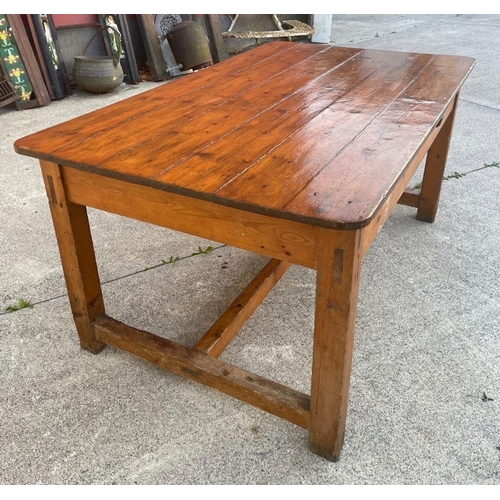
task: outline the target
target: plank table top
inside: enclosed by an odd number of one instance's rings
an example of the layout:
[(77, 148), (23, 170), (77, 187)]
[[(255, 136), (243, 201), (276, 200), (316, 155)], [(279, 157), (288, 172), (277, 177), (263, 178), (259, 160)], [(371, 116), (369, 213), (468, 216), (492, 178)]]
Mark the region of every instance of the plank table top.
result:
[(425, 139), (439, 122), (442, 112), (450, 102), (474, 65), (474, 60), (467, 57), (409, 53), (284, 42), (272, 42), (205, 70), (31, 135), (15, 142), (17, 152), (60, 164), (237, 208), (325, 227), (352, 229), (367, 226)]

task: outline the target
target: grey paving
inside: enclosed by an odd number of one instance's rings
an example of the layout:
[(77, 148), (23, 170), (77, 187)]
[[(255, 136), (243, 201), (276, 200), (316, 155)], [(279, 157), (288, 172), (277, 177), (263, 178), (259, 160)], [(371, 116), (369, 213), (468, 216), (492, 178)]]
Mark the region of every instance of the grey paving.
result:
[[(334, 16), (332, 38), (337, 44), (384, 49), (470, 55), (478, 62), (463, 90), (447, 170), (467, 175), (445, 180), (437, 220), (432, 226), (415, 220), (413, 208), (397, 207), (367, 255), (363, 267), (346, 438), (340, 462), (332, 464), (308, 452), (307, 432), (247, 405), (169, 373), (110, 347), (96, 357), (79, 349), (69, 307), (44, 190), (36, 161), (13, 153), (14, 139), (158, 85), (144, 83), (103, 97), (81, 93), (43, 108), (20, 112), (1, 109), (0, 164), (0, 311), (22, 297), (35, 303), (35, 308), (0, 315), (0, 484), (102, 483), (151, 484), (500, 484), (500, 220), (499, 214), (500, 168), (471, 171), (500, 160), (500, 119), (499, 70), (500, 16)], [(218, 248), (208, 255), (190, 256), (200, 246), (217, 245), (211, 242), (92, 210), (90, 216), (108, 312), (118, 319), (191, 346), (266, 261), (260, 257), (230, 247)], [(263, 303), (222, 358), (308, 393), (310, 384), (315, 272), (294, 266)], [(172, 256), (184, 257), (179, 262), (143, 271)], [(420, 181), (420, 170), (411, 183)]]

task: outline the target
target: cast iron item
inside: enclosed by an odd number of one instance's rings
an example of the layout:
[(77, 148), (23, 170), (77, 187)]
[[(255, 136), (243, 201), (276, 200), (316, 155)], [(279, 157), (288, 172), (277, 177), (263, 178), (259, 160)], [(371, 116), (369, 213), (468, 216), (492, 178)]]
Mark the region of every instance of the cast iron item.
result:
[[(123, 82), (124, 76), (122, 68), (120, 64), (121, 44), (119, 33), (112, 26), (105, 26), (98, 31), (91, 39), (85, 48), (82, 56), (75, 56), (73, 75), (74, 82), (83, 89), (95, 93), (106, 93), (111, 92)], [(86, 56), (85, 54), (93, 40), (105, 29), (112, 29), (117, 33), (118, 47), (117, 55), (115, 57), (107, 56)]]
[(208, 39), (202, 26), (196, 22), (190, 21), (185, 21), (174, 26), (168, 34), (167, 38), (173, 53), (177, 62), (181, 64), (184, 71), (190, 69), (197, 70), (212, 65), (213, 63)]

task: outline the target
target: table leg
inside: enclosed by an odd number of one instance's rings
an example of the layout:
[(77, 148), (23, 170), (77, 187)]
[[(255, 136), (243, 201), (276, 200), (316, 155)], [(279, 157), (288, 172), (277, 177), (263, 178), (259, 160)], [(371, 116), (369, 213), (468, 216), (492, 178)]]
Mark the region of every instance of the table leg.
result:
[(439, 202), (439, 197), (451, 139), (455, 115), (458, 99), (457, 95), (452, 109), (435, 140), (428, 152), (419, 200), (416, 219), (431, 223), (434, 222)]
[(337, 231), (320, 229), (318, 241), (317, 283), (311, 397), (310, 430), (310, 443), (311, 451), (331, 461), (338, 460), (343, 442), (347, 409), (357, 304), (360, 273), (361, 269), (361, 239), (359, 231)]
[(72, 311), (77, 330), (80, 338), (81, 347), (95, 354), (101, 351), (106, 345), (95, 338), (92, 324), (95, 318), (104, 313), (104, 306), (91, 235), (85, 206), (75, 204), (67, 200), (64, 184), (59, 165), (45, 161), (40, 161), (57, 239)]

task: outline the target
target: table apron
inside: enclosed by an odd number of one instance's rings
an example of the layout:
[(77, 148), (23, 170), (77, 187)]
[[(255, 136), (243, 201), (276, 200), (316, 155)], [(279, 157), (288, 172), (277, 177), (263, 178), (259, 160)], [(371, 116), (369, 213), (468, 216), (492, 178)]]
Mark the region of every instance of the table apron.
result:
[(61, 173), (68, 200), (76, 204), (94, 208), (208, 239), (270, 257), (311, 268), (316, 268), (317, 230), (315, 226), (245, 211), (141, 185), (131, 183), (61, 165)]

